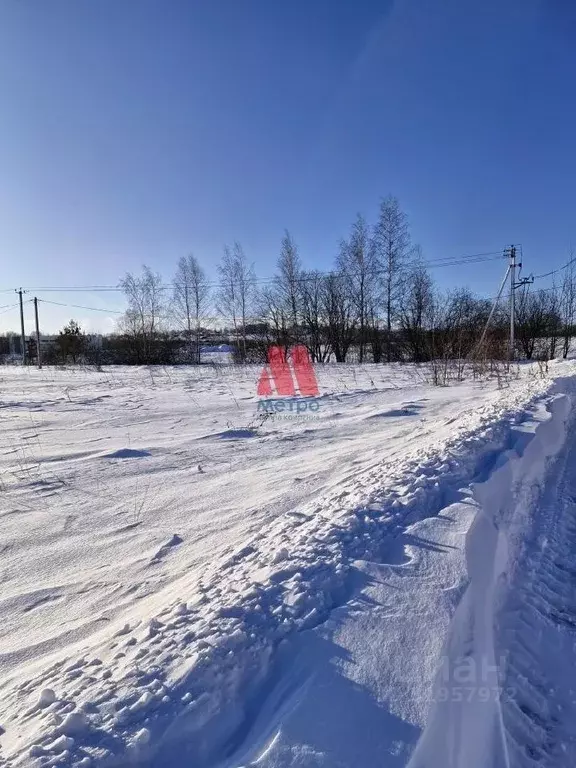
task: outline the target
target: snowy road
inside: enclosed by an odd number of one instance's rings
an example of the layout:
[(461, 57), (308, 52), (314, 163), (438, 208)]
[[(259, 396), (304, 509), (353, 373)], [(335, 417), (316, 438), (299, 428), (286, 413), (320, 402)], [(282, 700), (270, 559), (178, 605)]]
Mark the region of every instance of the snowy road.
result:
[[(133, 762), (154, 767), (236, 768), (253, 765), (275, 768), (405, 766), (428, 722), (421, 744), (434, 739), (434, 714), (444, 710), (434, 679), (445, 644), (466, 601), (471, 570), (468, 541), (482, 503), (471, 484), (490, 484), (500, 458), (550, 423), (555, 401), (546, 393), (551, 383), (527, 374), (504, 390), (478, 384), (441, 389), (428, 386), (417, 371), (402, 368), (330, 366), (320, 370), (321, 414), (316, 421), (259, 420), (255, 395), (256, 369), (209, 370), (7, 371), (1, 377), (0, 520), (3, 526), (0, 661), (4, 675), (0, 684), (0, 754), (12, 765), (123, 766)], [(494, 642), (510, 652), (509, 674), (524, 658), (504, 637), (516, 619), (512, 608), (503, 618)], [(522, 718), (503, 702), (504, 726), (510, 740)], [(426, 761), (426, 768), (461, 764)], [(513, 599), (498, 581), (502, 602)]]

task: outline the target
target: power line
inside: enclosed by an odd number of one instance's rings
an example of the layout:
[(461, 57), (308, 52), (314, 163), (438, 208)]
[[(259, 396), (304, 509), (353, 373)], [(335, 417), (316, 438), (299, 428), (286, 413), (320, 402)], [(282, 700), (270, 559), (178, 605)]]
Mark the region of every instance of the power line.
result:
[[(57, 302), (44, 299), (38, 299), (38, 301), (43, 303), (57, 306), (81, 309), (91, 311), (103, 312), (109, 314), (124, 314), (124, 312), (119, 310), (111, 310), (103, 308)], [(207, 315), (203, 317), (203, 322), (215, 325), (221, 323), (233, 320), (232, 316), (219, 315)], [(254, 324), (266, 323), (266, 319), (259, 315), (247, 315), (246, 319), (247, 323)], [(474, 295), (473, 298), (478, 301), (482, 301), (491, 303), (498, 300), (502, 294), (495, 296), (484, 296)], [(18, 307), (18, 303), (0, 308), (0, 316)], [(554, 286), (538, 289), (542, 293), (559, 290)], [(22, 302), (26, 304), (33, 302), (33, 298)], [(528, 286), (524, 287), (528, 290)]]
[[(44, 299), (38, 299), (38, 301), (47, 304), (64, 307), (81, 309), (89, 311), (93, 311), (123, 315), (125, 311), (108, 309), (104, 308), (58, 302)], [(204, 318), (207, 322), (214, 322), (232, 320), (232, 316), (215, 315), (211, 315)], [(500, 296), (474, 296), (478, 301), (493, 302)], [(245, 320), (254, 323), (264, 322), (263, 318), (258, 315), (248, 315)], [(4, 307), (0, 307), (0, 316), (9, 311), (18, 307), (18, 303)], [(541, 292), (557, 291), (558, 287), (552, 286), (550, 287), (538, 289)], [(34, 300), (30, 299), (23, 303), (25, 304), (30, 303)]]
[[(485, 257), (476, 256), (459, 258), (448, 260), (448, 259), (436, 261), (425, 261), (417, 262), (419, 265), (430, 268), (456, 266), (500, 260), (506, 257), (499, 252), (499, 256)], [(318, 279), (331, 277), (337, 279), (349, 279), (351, 276), (350, 272), (339, 270), (325, 272), (316, 272), (313, 274), (306, 274), (294, 280), (293, 283), (301, 283), (312, 282)], [(363, 273), (365, 277), (374, 276), (387, 275), (387, 269), (375, 269), (367, 270)], [(277, 281), (279, 277), (272, 277), (270, 278), (256, 278), (253, 282), (260, 283), (273, 283)], [(211, 284), (211, 287), (221, 287), (221, 283)]]
[(446, 256), (436, 259), (429, 259), (429, 262), (432, 263), (436, 261), (443, 261), (446, 259), (476, 259), (480, 256), (503, 256), (501, 249), (500, 251), (484, 251), (484, 253), (471, 253), (467, 255), (461, 256)]
[(576, 262), (576, 257), (571, 258), (566, 264), (561, 267), (541, 275), (534, 276), (534, 280), (543, 278), (548, 277), (562, 271), (566, 269), (571, 265)]
[(48, 304), (66, 307), (82, 309), (90, 311), (96, 311), (108, 313), (119, 314), (124, 314), (124, 312), (119, 310), (115, 310), (102, 308), (91, 307), (80, 305), (57, 302), (43, 299), (39, 299), (38, 301)]
[(432, 268), (442, 267), (481, 263), (493, 261), (499, 261), (507, 257), (501, 254), (497, 256), (478, 258), (457, 259), (440, 263), (423, 262), (423, 265)]
[[(51, 289), (54, 290), (66, 290), (70, 289), (81, 290), (91, 290), (95, 289), (104, 290), (119, 290), (121, 286), (117, 285), (73, 285), (71, 286), (52, 286)], [(39, 288), (33, 286), (26, 289), (28, 290), (34, 290)]]
[[(2, 315), (18, 307), (19, 306), (19, 302), (16, 303), (11, 305), (5, 305), (4, 307), (0, 307), (0, 315)], [(23, 303), (28, 303), (28, 299), (27, 301)]]
[[(431, 268), (455, 266), (501, 260), (506, 257), (499, 251), (494, 251), (458, 257), (445, 257), (437, 259), (419, 262), (423, 266)], [(34, 286), (26, 287), (26, 291), (45, 292), (123, 292), (123, 288), (119, 286), (101, 285), (86, 285), (84, 286)], [(295, 282), (307, 282), (315, 280), (321, 277), (347, 277), (349, 273), (339, 270), (338, 271), (318, 272), (312, 275), (304, 275), (296, 279)], [(252, 282), (259, 284), (275, 283), (278, 277), (259, 277), (255, 276)], [(364, 273), (368, 276), (375, 276), (387, 273), (385, 269), (368, 270)], [(222, 282), (208, 281), (205, 286), (212, 288), (222, 287)], [(170, 290), (174, 288), (171, 284), (160, 285), (160, 290)], [(13, 289), (2, 289), (0, 292), (11, 292)]]
[[(503, 259), (507, 256), (498, 250), (459, 257), (446, 257), (420, 262), (422, 266), (431, 268), (481, 263)], [(39, 292), (122, 292), (123, 290), (120, 286), (100, 285), (84, 285), (82, 286), (60, 286), (30, 287), (25, 290)], [(38, 300), (52, 305), (119, 315), (125, 314), (122, 310), (116, 310), (61, 302), (45, 299)], [(314, 274), (303, 275), (297, 282), (306, 282), (315, 280), (322, 277), (349, 278), (349, 273), (342, 271), (334, 271), (332, 272), (318, 272)], [(255, 276), (254, 283), (273, 283), (279, 278), (273, 277), (259, 278)], [(386, 270), (380, 269), (376, 270), (366, 270), (365, 275), (375, 276), (386, 273)], [(19, 305), (17, 304), (0, 306), (0, 314), (10, 311)], [(211, 282), (206, 285), (213, 288), (220, 287), (223, 283)], [(171, 290), (173, 285), (161, 285), (160, 290)], [(7, 292), (13, 289), (7, 289), (0, 292)], [(221, 322), (228, 318), (220, 317)], [(255, 316), (254, 320), (261, 320)]]
[(117, 286), (32, 286), (25, 289), (31, 291), (62, 292), (119, 292), (123, 290), (121, 287)]

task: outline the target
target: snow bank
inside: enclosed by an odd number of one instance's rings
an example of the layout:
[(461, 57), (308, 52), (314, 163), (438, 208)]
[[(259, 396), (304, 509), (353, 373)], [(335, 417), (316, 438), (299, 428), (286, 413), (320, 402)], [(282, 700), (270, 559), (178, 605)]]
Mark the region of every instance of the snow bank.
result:
[(505, 573), (511, 569), (518, 548), (517, 535), (520, 519), (532, 508), (541, 490), (550, 459), (558, 454), (565, 441), (572, 398), (560, 393), (534, 407), (523, 422), (511, 427), (505, 449), (495, 455), (493, 466), (486, 466), (486, 478), (474, 484), (473, 494), (479, 510), (468, 533), (466, 549), (469, 586), (456, 611), (446, 642), (432, 698), (434, 702), (426, 728), (413, 754), (408, 768), (486, 768), (503, 768), (510, 765), (501, 704), (505, 691), (501, 688), (505, 677), (505, 659), (496, 658), (494, 637), (499, 588)]

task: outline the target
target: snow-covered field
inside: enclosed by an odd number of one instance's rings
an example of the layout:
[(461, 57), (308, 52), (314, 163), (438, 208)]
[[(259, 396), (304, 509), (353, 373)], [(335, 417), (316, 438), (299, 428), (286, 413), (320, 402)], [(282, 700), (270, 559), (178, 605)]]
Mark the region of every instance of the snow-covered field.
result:
[(574, 443), (569, 426), (573, 363), (557, 364), (545, 380), (528, 368), (504, 390), (481, 382), (434, 389), (414, 367), (320, 366), (320, 408), (300, 420), (285, 412), (266, 419), (257, 411), (257, 368), (114, 368), (102, 370), (0, 370), (0, 620), (0, 765), (145, 766), (152, 768), (330, 767), (459, 768), (576, 764), (575, 673), (561, 665), (571, 657), (576, 616), (576, 560)]

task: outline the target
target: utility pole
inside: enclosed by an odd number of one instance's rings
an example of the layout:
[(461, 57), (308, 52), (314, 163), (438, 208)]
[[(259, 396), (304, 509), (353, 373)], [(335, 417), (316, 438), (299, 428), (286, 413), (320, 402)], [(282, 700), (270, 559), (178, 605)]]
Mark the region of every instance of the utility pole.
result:
[(510, 330), (509, 353), (510, 362), (513, 362), (515, 355), (515, 299), (516, 277), (516, 248), (513, 244), (509, 249), (510, 265)]
[(41, 354), (40, 335), (38, 313), (38, 301), (37, 297), (34, 297), (35, 326), (36, 332), (37, 363), (38, 369), (42, 369)]
[(516, 246), (512, 245), (504, 252), (509, 255), (510, 261), (509, 269), (510, 275), (510, 337), (509, 358), (512, 363), (515, 359), (515, 314), (516, 310), (515, 289), (532, 284), (535, 281), (533, 275), (516, 281), (516, 267), (522, 268), (522, 263), (517, 264), (516, 259), (517, 250)]
[(24, 321), (23, 302), (23, 295), (24, 291), (21, 288), (15, 292), (19, 295), (20, 312), (21, 330), (21, 342), (22, 364), (26, 366), (26, 354), (25, 331)]

